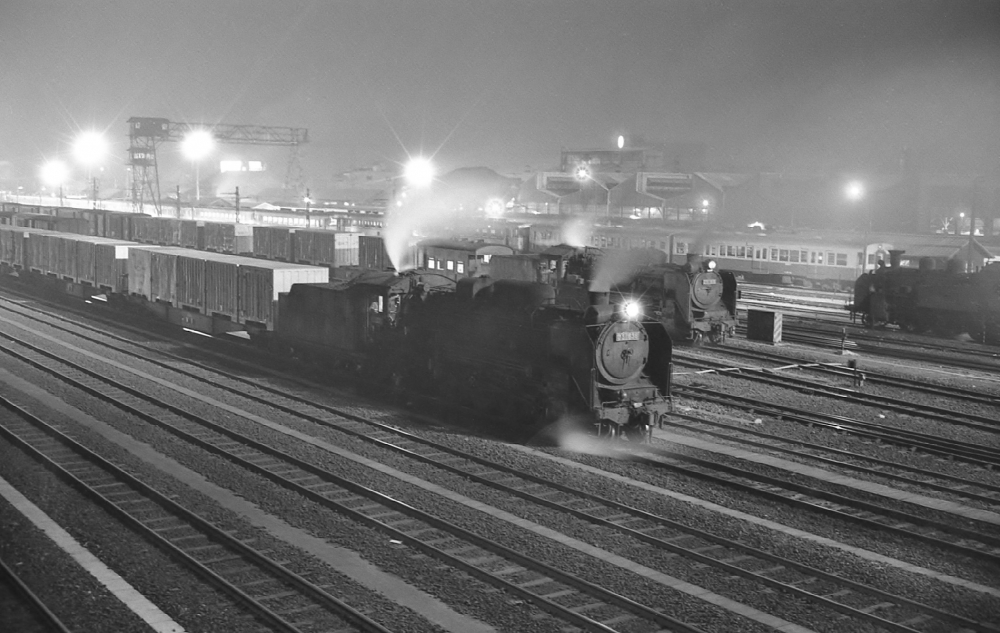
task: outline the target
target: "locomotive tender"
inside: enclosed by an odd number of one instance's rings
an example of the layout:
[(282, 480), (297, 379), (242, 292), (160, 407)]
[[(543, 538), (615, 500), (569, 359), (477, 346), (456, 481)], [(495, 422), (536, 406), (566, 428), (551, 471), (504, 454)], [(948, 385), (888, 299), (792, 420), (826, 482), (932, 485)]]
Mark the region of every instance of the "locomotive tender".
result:
[(657, 320), (644, 320), (635, 302), (613, 301), (599, 294), (585, 311), (554, 305), (555, 289), (546, 284), (484, 278), (449, 279), (435, 271), (410, 272), (366, 271), (347, 282), (327, 283), (329, 268), (279, 262), (22, 227), (0, 226), (0, 266), (34, 290), (48, 290), (85, 298), (103, 295), (109, 303), (133, 306), (185, 328), (212, 333), (245, 329), (256, 339), (360, 373), (374, 383), (461, 405), (530, 434), (552, 423), (566, 421), (609, 435), (642, 441), (670, 410), (672, 346), (666, 328)]
[(975, 273), (960, 272), (960, 260), (950, 260), (944, 269), (934, 269), (930, 259), (921, 259), (918, 268), (900, 266), (902, 250), (891, 250), (889, 266), (878, 266), (873, 272), (861, 274), (856, 281), (854, 289), (853, 313), (861, 316), (864, 324), (869, 327), (890, 324), (912, 332), (932, 331), (942, 336), (954, 336), (967, 332), (974, 340), (1000, 346), (1000, 263), (990, 263)]

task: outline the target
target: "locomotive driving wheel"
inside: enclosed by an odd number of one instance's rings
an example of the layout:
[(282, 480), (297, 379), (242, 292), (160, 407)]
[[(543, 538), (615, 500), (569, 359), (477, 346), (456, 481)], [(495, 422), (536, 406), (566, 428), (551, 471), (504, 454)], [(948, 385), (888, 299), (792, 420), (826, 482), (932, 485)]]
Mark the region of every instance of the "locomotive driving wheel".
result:
[(595, 423), (597, 437), (602, 439), (607, 438), (613, 439), (616, 435), (617, 425), (612, 421), (605, 418)]
[(652, 428), (649, 424), (643, 423), (638, 424), (633, 424), (625, 426), (623, 430), (624, 436), (630, 442), (639, 443), (648, 442), (651, 438)]

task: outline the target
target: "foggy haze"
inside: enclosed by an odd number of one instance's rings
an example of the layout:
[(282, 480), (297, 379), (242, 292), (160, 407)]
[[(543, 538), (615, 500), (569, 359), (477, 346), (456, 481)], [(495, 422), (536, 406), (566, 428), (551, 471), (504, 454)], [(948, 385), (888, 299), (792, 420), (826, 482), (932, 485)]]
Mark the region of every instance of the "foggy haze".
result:
[(1000, 2), (963, 0), (919, 1), (746, 2), (639, 0), (616, 3), (588, 0), (485, 2), (463, 0), (265, 1), (260, 0), (134, 1), (7, 0), (0, 11), (0, 114), (0, 159), (16, 174), (32, 176), (44, 159), (65, 155), (77, 131), (93, 127), (106, 132), (114, 145), (107, 170), (123, 170), (129, 116), (308, 128), (310, 141), (301, 152), (307, 186), (342, 170), (379, 161), (398, 165), (414, 154), (434, 155), (440, 171), (480, 164), (506, 173), (553, 168), (563, 147), (610, 147), (620, 132), (655, 140), (704, 142), (708, 148), (706, 170), (777, 170), (888, 169), (908, 147), (926, 167), (941, 170), (996, 171), (1000, 156)]

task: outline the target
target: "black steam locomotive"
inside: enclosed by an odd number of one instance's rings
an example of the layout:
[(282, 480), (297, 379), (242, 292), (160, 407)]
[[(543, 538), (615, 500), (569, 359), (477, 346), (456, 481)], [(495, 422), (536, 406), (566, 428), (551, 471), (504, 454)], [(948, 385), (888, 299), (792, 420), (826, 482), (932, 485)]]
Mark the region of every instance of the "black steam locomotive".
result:
[(585, 312), (555, 305), (554, 287), (540, 283), (482, 277), (461, 279), (453, 283), (434, 274), (367, 271), (348, 282), (325, 284), (297, 284), (280, 299), (275, 340), (313, 358), (331, 360), (363, 374), (367, 381), (461, 405), (527, 434), (561, 421), (591, 427), (597, 434), (641, 441), (670, 409), (671, 340), (662, 324), (655, 320), (643, 320), (636, 303), (610, 302), (607, 294), (597, 296)]
[(589, 248), (579, 251), (567, 261), (565, 275), (558, 275), (558, 302), (577, 307), (584, 306), (590, 290), (607, 290), (619, 300), (632, 296), (641, 304), (643, 314), (660, 322), (674, 340), (687, 340), (699, 345), (706, 338), (715, 343), (724, 342), (725, 338), (734, 334), (737, 323), (737, 308), (738, 286), (733, 272), (716, 270), (715, 261), (689, 255), (685, 264), (668, 263), (664, 252), (654, 249), (636, 249), (628, 251), (605, 251)]
[(962, 272), (960, 260), (950, 260), (944, 268), (934, 268), (932, 260), (925, 258), (920, 261), (918, 269), (899, 265), (904, 251), (891, 250), (889, 266), (881, 265), (872, 272), (863, 274), (855, 281), (853, 313), (860, 316), (866, 326), (895, 325), (909, 332), (932, 332), (944, 336), (953, 336), (965, 333), (977, 341), (1000, 346), (1000, 263), (992, 263), (973, 273)]

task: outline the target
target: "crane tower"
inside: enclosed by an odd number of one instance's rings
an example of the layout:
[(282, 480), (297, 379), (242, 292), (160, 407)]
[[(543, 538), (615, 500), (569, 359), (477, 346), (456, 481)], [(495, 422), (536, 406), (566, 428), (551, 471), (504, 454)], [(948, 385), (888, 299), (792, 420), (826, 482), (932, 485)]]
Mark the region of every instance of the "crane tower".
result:
[(308, 141), (307, 129), (299, 128), (247, 125), (182, 123), (172, 122), (164, 118), (134, 117), (129, 119), (129, 165), (131, 169), (131, 189), (133, 210), (142, 212), (144, 200), (149, 200), (160, 213), (160, 194), (158, 168), (156, 152), (158, 146), (165, 142), (181, 142), (189, 131), (204, 130), (210, 133), (217, 143), (282, 146), (290, 147), (291, 151), (284, 186), (299, 193), (303, 186), (298, 154), (298, 146)]

